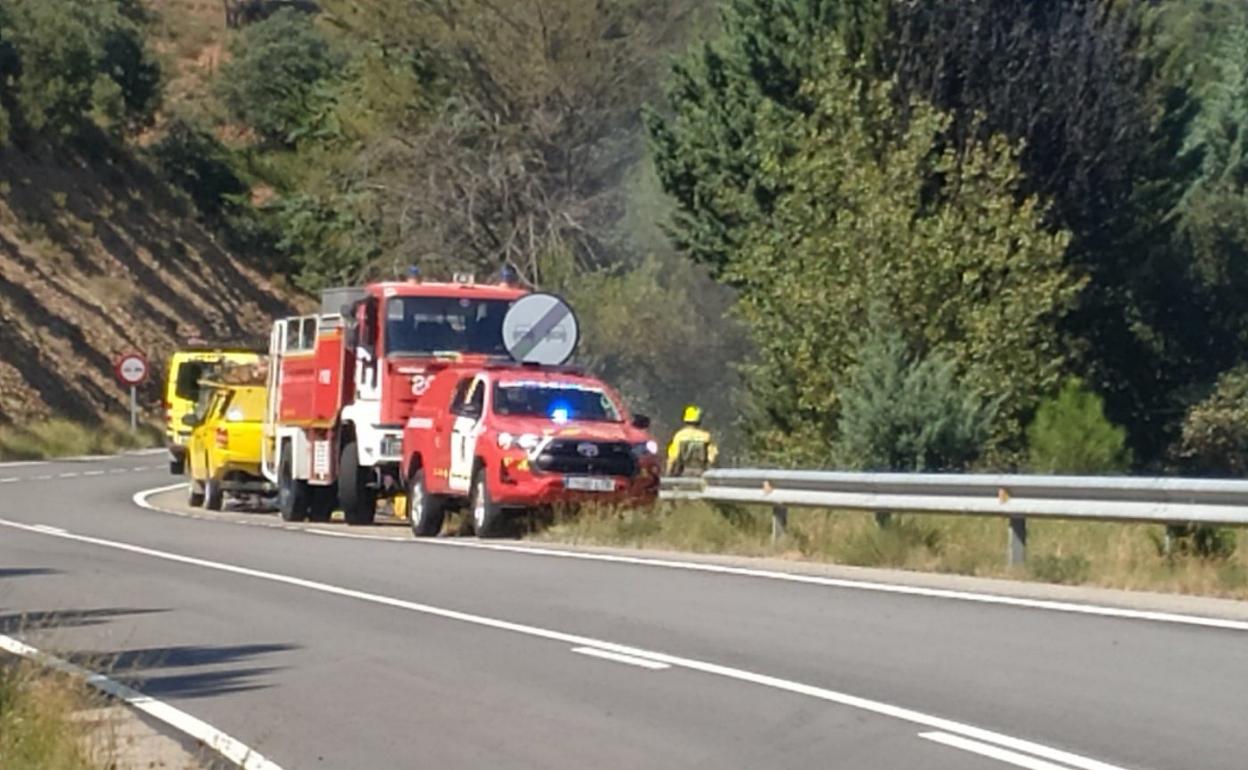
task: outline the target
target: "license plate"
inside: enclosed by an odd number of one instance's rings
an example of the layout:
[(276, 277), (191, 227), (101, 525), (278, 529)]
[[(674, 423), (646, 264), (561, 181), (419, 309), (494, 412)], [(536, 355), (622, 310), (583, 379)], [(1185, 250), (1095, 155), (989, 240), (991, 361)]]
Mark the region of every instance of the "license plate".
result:
[(615, 489), (615, 484), (613, 480), (609, 478), (593, 477), (585, 477), (569, 476), (564, 479), (565, 488), (570, 490), (600, 492), (613, 492)]

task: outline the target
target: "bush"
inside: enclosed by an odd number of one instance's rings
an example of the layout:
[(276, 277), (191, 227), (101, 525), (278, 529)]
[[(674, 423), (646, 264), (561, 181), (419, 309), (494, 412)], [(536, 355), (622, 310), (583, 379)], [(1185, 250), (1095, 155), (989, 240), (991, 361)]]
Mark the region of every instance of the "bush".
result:
[(249, 187), (235, 171), (230, 151), (210, 133), (181, 118), (172, 120), (164, 135), (151, 149), (152, 154), (162, 172), (172, 183), (187, 193), (202, 213), (211, 218), (220, 218), (235, 207), (236, 198), (248, 192)]
[(1076, 378), (1069, 378), (1057, 396), (1042, 402), (1028, 430), (1030, 470), (1039, 473), (1109, 473), (1126, 471), (1130, 463), (1130, 454), (1126, 446), (1126, 431), (1112, 424), (1104, 415), (1102, 399)]
[(303, 136), (318, 132), (321, 122), (328, 119), (334, 96), (327, 85), (344, 64), (344, 59), (334, 51), (311, 17), (294, 9), (283, 9), (267, 19), (246, 28), (231, 46), (231, 59), (221, 70), (220, 88), (223, 99), (234, 115), (253, 129), (265, 140), (275, 145), (293, 145)]
[(1184, 419), (1180, 438), (1173, 452), (1185, 472), (1194, 474), (1242, 477), (1248, 474), (1248, 367), (1240, 367), (1224, 374), (1219, 378), (1211, 395), (1191, 408)]
[(110, 419), (96, 425), (85, 425), (62, 419), (53, 419), (20, 427), (11, 426), (0, 428), (0, 460), (38, 460), (59, 457), (114, 453), (121, 450), (154, 446), (158, 440), (158, 434), (147, 428), (141, 428), (137, 434), (131, 434), (127, 424), (120, 420)]
[(863, 470), (926, 471), (962, 469), (978, 455), (988, 436), (996, 408), (958, 381), (955, 362), (934, 352), (923, 358), (912, 355), (896, 328), (876, 312), (866, 338), (860, 343), (859, 362), (841, 396), (842, 408), (835, 450), (843, 463)]
[(893, 518), (886, 527), (877, 527), (857, 532), (846, 542), (841, 560), (848, 565), (870, 567), (906, 567), (911, 560), (911, 553), (919, 549), (925, 555), (939, 555), (942, 547), (942, 534), (940, 530), (924, 522), (909, 518)]

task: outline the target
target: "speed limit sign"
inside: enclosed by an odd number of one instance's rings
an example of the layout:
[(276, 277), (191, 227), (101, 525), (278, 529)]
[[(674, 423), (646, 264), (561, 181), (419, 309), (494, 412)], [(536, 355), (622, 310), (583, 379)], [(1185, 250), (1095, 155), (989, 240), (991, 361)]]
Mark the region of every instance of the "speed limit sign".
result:
[(120, 383), (125, 386), (135, 387), (142, 384), (147, 380), (149, 372), (148, 362), (142, 354), (136, 353), (130, 353), (122, 356), (115, 362), (115, 373)]

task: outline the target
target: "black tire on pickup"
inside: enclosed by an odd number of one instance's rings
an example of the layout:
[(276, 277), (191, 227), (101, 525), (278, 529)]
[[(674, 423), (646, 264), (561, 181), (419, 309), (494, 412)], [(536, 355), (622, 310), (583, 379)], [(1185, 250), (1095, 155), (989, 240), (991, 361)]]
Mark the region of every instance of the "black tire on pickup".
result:
[(169, 461), (169, 470), (171, 475), (179, 476), (185, 473), (186, 460), (184, 455), (182, 456), (172, 457)]
[(310, 493), (308, 482), (293, 478), (293, 461), (290, 455), (290, 449), (285, 449), (283, 453), (279, 471), (279, 482), (278, 505), (281, 518), (285, 521), (291, 522), (302, 521), (308, 517), (310, 502)]
[(201, 507), (204, 503), (205, 497), (202, 485), (192, 478), (188, 483), (187, 505), (191, 507)]
[(369, 475), (367, 470), (359, 465), (358, 443), (352, 438), (344, 445), (340, 455), (338, 483), (338, 498), (344, 513), (344, 518), (349, 525), (370, 525), (374, 523), (376, 512), (376, 490), (369, 485)]
[(492, 501), (489, 492), (485, 468), (479, 468), (475, 473), (471, 490), (469, 504), (469, 511), (475, 533), (479, 538), (495, 538), (502, 535), (505, 523), (505, 513), (503, 509)]
[(440, 534), (445, 520), (447, 501), (443, 496), (430, 494), (426, 491), (424, 469), (416, 469), (409, 479), (406, 490), (409, 522), (413, 533), (416, 537), (434, 537)]
[(224, 503), (224, 493), (221, 481), (210, 476), (205, 482), (204, 486), (203, 503), (205, 508), (212, 511), (218, 511), (222, 510)]

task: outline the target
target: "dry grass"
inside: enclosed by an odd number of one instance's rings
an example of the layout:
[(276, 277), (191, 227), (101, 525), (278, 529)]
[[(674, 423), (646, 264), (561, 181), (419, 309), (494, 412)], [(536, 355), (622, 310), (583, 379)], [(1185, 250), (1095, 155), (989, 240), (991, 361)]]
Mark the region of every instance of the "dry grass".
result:
[(137, 434), (130, 434), (128, 422), (115, 418), (107, 418), (97, 425), (86, 425), (63, 419), (53, 419), (28, 425), (0, 427), (0, 460), (41, 460), (51, 458), (115, 453), (123, 450), (155, 446), (159, 440), (159, 431), (143, 425)]
[(881, 529), (869, 513), (791, 510), (787, 536), (775, 546), (770, 541), (770, 513), (765, 510), (692, 504), (662, 505), (654, 510), (584, 510), (580, 515), (561, 517), (550, 527), (531, 536), (536, 539), (570, 543), (787, 558), (839, 564), (961, 574), (1248, 599), (1248, 555), (1243, 547), (1225, 559), (1204, 559), (1189, 555), (1162, 555), (1163, 528), (1157, 526), (1048, 521), (1029, 521), (1028, 563), (1025, 568), (1006, 567), (1007, 528), (1003, 519), (926, 515), (895, 516), (889, 527)]
[(7, 770), (104, 770), (115, 764), (94, 743), (97, 736), (91, 735), (91, 726), (74, 716), (99, 704), (100, 698), (89, 691), (82, 683), (31, 664), (0, 660), (0, 768)]

